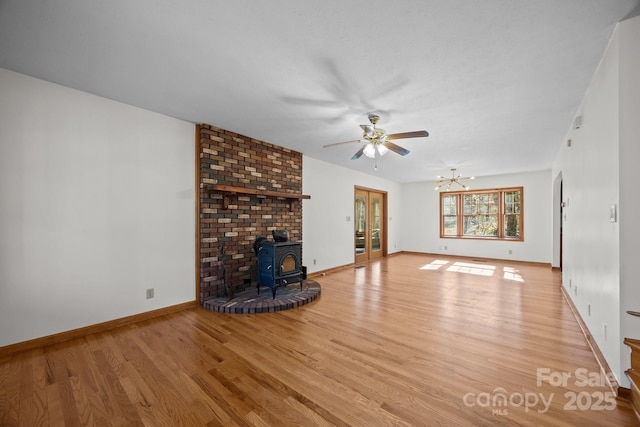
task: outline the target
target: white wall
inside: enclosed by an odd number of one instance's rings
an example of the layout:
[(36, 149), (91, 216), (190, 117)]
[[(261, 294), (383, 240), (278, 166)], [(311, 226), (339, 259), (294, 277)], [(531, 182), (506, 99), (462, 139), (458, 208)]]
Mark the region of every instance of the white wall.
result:
[[(640, 199), (634, 179), (640, 152), (638, 141), (640, 130), (638, 115), (640, 108), (640, 54), (636, 45), (640, 39), (640, 17), (619, 24), (577, 114), (583, 116), (583, 127), (569, 130), (567, 139), (571, 139), (571, 148), (564, 144), (553, 167), (553, 177), (561, 176), (563, 181), (563, 199), (565, 203), (563, 227), (563, 283), (610, 367), (622, 385), (630, 387), (624, 372), (630, 365), (629, 350), (622, 343), (624, 337), (640, 338), (640, 319), (628, 316), (625, 310), (640, 310), (640, 289), (637, 283), (636, 265), (640, 234), (637, 213), (640, 208)], [(610, 222), (610, 207), (616, 205), (618, 222)]]
[(609, 222), (610, 205), (618, 203), (618, 38), (615, 34), (577, 114), (583, 117), (583, 127), (569, 131), (567, 139), (571, 139), (571, 146), (564, 142), (553, 170), (554, 176), (562, 173), (564, 209), (563, 214), (563, 284), (614, 373), (620, 378), (619, 347), (619, 224)]
[[(400, 184), (337, 166), (318, 160), (303, 156), (303, 193), (310, 195), (311, 199), (303, 201), (303, 262), (307, 267), (309, 273), (354, 263), (354, 186), (366, 187), (388, 192), (388, 253), (390, 254), (401, 250), (400, 229), (405, 220), (400, 203)], [(312, 260), (316, 260), (315, 266)]]
[(638, 277), (638, 254), (640, 250), (640, 222), (637, 217), (640, 210), (640, 194), (637, 183), (638, 162), (640, 158), (640, 122), (639, 118), (640, 108), (640, 50), (637, 45), (640, 40), (640, 17), (619, 23), (620, 78), (619, 101), (620, 108), (619, 151), (620, 182), (619, 193), (619, 226), (621, 231), (619, 244), (620, 262), (620, 316), (621, 320), (619, 344), (621, 348), (620, 358), (622, 371), (630, 367), (629, 348), (621, 343), (625, 337), (640, 339), (640, 318), (627, 315), (626, 310), (640, 311), (640, 285)]
[[(178, 120), (8, 71), (0, 68), (0, 346), (53, 334), (195, 299), (194, 124)], [(155, 299), (146, 300), (145, 288), (155, 287)]]
[(402, 249), (408, 251), (490, 258), (505, 259), (534, 262), (551, 263), (551, 222), (550, 171), (540, 171), (538, 172), (481, 177), (469, 182), (472, 190), (524, 186), (524, 242), (457, 239), (441, 239), (439, 235), (439, 191), (434, 191), (435, 180), (403, 185), (402, 190), (403, 227), (401, 231)]
[(478, 178), (472, 182), (474, 189), (524, 186), (525, 242), (509, 242), (480, 240), (472, 241), (460, 239), (439, 239), (439, 193), (434, 190), (434, 181), (399, 184), (304, 156), (303, 161), (303, 193), (311, 195), (311, 199), (303, 201), (303, 260), (310, 273), (349, 264), (354, 262), (353, 243), (353, 221), (354, 185), (388, 191), (388, 252), (409, 251), (551, 263), (551, 173), (546, 171)]

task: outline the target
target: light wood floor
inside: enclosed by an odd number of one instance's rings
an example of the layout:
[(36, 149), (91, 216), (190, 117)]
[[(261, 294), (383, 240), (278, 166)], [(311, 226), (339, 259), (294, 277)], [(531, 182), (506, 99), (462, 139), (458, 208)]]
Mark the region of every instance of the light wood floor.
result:
[[(205, 426), (380, 426), (531, 425), (554, 426), (635, 426), (637, 421), (625, 402), (608, 411), (611, 402), (602, 399), (609, 390), (606, 386), (582, 386), (573, 374), (565, 386), (552, 386), (547, 380), (537, 385), (537, 368), (574, 374), (578, 368), (599, 376), (597, 363), (559, 290), (560, 274), (545, 267), (528, 264), (406, 254), (375, 261), (363, 268), (348, 268), (316, 279), (323, 287), (318, 301), (294, 310), (271, 314), (227, 315), (193, 309), (56, 345), (18, 354), (0, 361), (0, 426)], [(502, 393), (508, 400), (503, 407), (492, 401)], [(547, 412), (541, 400), (535, 406), (534, 396), (551, 402)], [(571, 411), (571, 395), (577, 398)]]

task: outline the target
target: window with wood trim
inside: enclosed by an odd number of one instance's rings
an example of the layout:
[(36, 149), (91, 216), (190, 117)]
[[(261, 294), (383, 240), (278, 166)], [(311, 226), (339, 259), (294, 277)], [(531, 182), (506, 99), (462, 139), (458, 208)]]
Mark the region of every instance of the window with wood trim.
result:
[(503, 240), (523, 240), (523, 187), (508, 188), (440, 193), (440, 236), (444, 238), (479, 238)]

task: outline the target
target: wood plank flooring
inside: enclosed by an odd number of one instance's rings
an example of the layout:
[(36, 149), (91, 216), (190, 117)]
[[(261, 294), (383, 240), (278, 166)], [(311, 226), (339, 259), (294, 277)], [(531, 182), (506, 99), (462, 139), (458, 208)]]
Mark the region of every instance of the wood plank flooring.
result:
[[(606, 385), (583, 385), (576, 372), (599, 376), (598, 365), (559, 289), (561, 275), (547, 267), (522, 263), (412, 254), (402, 254), (368, 263), (364, 268), (349, 268), (316, 278), (323, 288), (319, 300), (294, 310), (269, 314), (239, 315), (212, 313), (200, 307), (0, 359), (0, 426), (244, 426), (516, 426), (633, 426), (637, 422), (627, 403), (610, 401)], [(563, 372), (572, 374), (562, 385), (537, 378), (538, 369), (547, 369), (551, 379)]]

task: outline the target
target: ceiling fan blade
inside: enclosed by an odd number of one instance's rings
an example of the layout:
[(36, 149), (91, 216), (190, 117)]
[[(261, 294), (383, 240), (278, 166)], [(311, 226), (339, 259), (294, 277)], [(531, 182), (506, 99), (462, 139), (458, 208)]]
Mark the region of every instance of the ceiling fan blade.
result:
[(359, 143), (362, 141), (360, 140), (350, 140), (352, 141), (347, 141), (338, 143), (334, 143), (322, 146), (324, 147), (322, 148), (327, 148), (336, 146), (352, 144)]
[(351, 160), (355, 160), (360, 158), (368, 144), (363, 144), (361, 148), (352, 156)]
[(367, 135), (371, 136), (374, 130), (374, 129), (373, 125), (360, 125), (360, 126)]
[(333, 100), (311, 99), (310, 98), (292, 97), (286, 96), (281, 99), (290, 104), (317, 107), (323, 107), (334, 108), (340, 105), (337, 101)]
[(388, 140), (389, 139), (402, 139), (411, 138), (428, 137), (429, 133), (425, 130), (419, 130), (421, 131), (417, 131), (400, 133), (391, 134), (387, 135)]
[(404, 156), (410, 153), (410, 151), (409, 150), (399, 146), (389, 141), (385, 141), (382, 145), (383, 145), (390, 150), (400, 155)]

